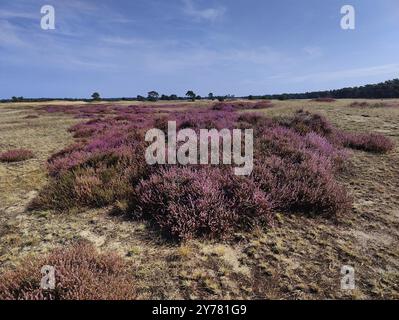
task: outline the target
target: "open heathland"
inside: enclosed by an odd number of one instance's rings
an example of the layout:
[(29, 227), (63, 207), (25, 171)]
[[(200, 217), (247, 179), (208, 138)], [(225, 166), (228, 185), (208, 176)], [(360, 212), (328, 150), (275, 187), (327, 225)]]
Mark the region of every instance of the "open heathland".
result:
[[(143, 103), (116, 102), (112, 103), (5, 103), (0, 105), (0, 154), (22, 155), (18, 161), (0, 161), (0, 268), (6, 280), (33, 271), (23, 267), (26, 259), (34, 255), (38, 265), (48, 259), (56, 262), (59, 255), (71, 256), (78, 240), (90, 241), (93, 247), (85, 247), (84, 253), (93, 256), (92, 261), (102, 261), (101, 253), (112, 251), (119, 262), (113, 278), (129, 276), (135, 283), (131, 293), (124, 286), (112, 289), (120, 298), (238, 298), (399, 298), (399, 254), (396, 244), (399, 239), (399, 211), (398, 176), (399, 108), (393, 108), (398, 102), (394, 100), (381, 101), (378, 108), (373, 101), (331, 100), (252, 101)], [(170, 120), (176, 121), (179, 129), (254, 129), (254, 169), (249, 177), (235, 176), (231, 166), (148, 166), (144, 158), (145, 147), (144, 134), (150, 127), (165, 130)], [(341, 268), (344, 264), (356, 269), (356, 289), (351, 291), (340, 290)], [(84, 264), (92, 273), (85, 281), (96, 283), (108, 277)], [(29, 292), (19, 287), (22, 298), (42, 297), (40, 292)], [(93, 293), (84, 291), (79, 297), (91, 299)], [(75, 298), (74, 292), (54, 298)], [(110, 292), (98, 297), (105, 299), (115, 297)], [(72, 246), (63, 253), (58, 249), (61, 245)]]

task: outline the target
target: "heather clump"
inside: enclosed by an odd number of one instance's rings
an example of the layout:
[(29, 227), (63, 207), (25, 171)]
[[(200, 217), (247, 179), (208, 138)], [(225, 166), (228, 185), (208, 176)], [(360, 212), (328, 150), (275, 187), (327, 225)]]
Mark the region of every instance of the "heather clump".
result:
[(8, 163), (19, 162), (23, 161), (28, 160), (34, 157), (34, 153), (30, 150), (24, 149), (11, 149), (13, 150), (9, 150), (2, 153), (0, 153), (0, 162), (4, 162)]
[(253, 176), (254, 180), (258, 183), (263, 191), (270, 195), (273, 202), (279, 210), (290, 212), (299, 212), (331, 215), (343, 212), (348, 209), (351, 200), (346, 194), (345, 189), (337, 183), (334, 174), (342, 169), (348, 157), (347, 152), (333, 145), (324, 137), (313, 131), (303, 136), (294, 130), (286, 127), (277, 126), (266, 129), (258, 139), (255, 157), (256, 161)]
[(36, 199), (31, 204), (32, 209), (40, 207), (53, 208), (62, 211), (79, 206), (99, 207), (112, 204), (117, 200), (127, 197), (131, 189), (131, 184), (146, 176), (149, 169), (144, 158), (145, 150), (144, 140), (140, 133), (117, 131), (112, 130), (90, 140), (85, 143), (81, 142), (63, 150), (49, 159), (47, 166), (52, 178)]
[(211, 107), (211, 110), (217, 111), (221, 111), (232, 112), (236, 110), (254, 110), (265, 109), (273, 107), (273, 105), (271, 101), (267, 100), (261, 100), (263, 101), (253, 102), (219, 102), (215, 104)]
[(163, 169), (143, 181), (136, 187), (134, 196), (130, 200), (129, 213), (136, 219), (143, 219), (149, 221), (169, 237), (181, 240), (195, 237), (224, 238), (231, 236), (234, 231), (245, 230), (250, 230), (256, 225), (264, 225), (270, 222), (272, 205), (267, 195), (260, 190), (252, 180), (232, 175), (231, 171), (214, 168), (196, 168), (173, 167)]
[(394, 142), (390, 139), (381, 134), (375, 133), (351, 133), (340, 130), (333, 126), (324, 116), (317, 114), (313, 114), (300, 110), (292, 117), (281, 118), (277, 120), (280, 125), (290, 128), (302, 135), (306, 135), (313, 132), (327, 139), (334, 147), (339, 149), (343, 147), (351, 149), (360, 150), (377, 153), (386, 153), (393, 150), (395, 146)]
[(371, 109), (388, 108), (394, 108), (399, 106), (399, 104), (394, 102), (384, 101), (376, 102), (372, 103), (364, 101), (355, 101), (350, 104), (349, 107), (356, 108), (367, 108)]
[(308, 158), (296, 163), (286, 159), (276, 156), (272, 156), (265, 161), (255, 165), (253, 175), (254, 179), (265, 193), (270, 194), (276, 209), (288, 212), (299, 212), (318, 215), (323, 214), (329, 216), (344, 212), (350, 208), (350, 199), (345, 190), (335, 179), (333, 174), (332, 165), (328, 158), (315, 154), (311, 154)]
[[(48, 255), (44, 257), (26, 259), (14, 270), (6, 272), (0, 276), (0, 300), (127, 300), (136, 298), (132, 276), (128, 273), (126, 265), (122, 258), (112, 253), (101, 254), (97, 253), (93, 246), (86, 243), (78, 243), (69, 247), (55, 250)], [(55, 274), (55, 288), (50, 290), (41, 288), (41, 282), (43, 275), (41, 272), (43, 266), (50, 266), (54, 268)]]
[(331, 123), (323, 116), (319, 114), (313, 114), (306, 111), (300, 110), (293, 117), (280, 119), (279, 122), (282, 125), (293, 129), (302, 135), (305, 135), (311, 132), (314, 132), (318, 134), (323, 136), (327, 136), (331, 134), (334, 129)]
[(225, 111), (216, 111), (200, 110), (202, 111), (190, 112), (184, 112), (176, 113), (169, 115), (168, 120), (172, 120), (177, 122), (177, 129), (184, 129), (188, 128), (196, 130), (205, 129), (215, 129), (219, 130), (227, 128), (228, 129), (232, 129), (238, 116), (234, 113)]
[(367, 152), (380, 153), (386, 153), (393, 150), (395, 146), (394, 142), (390, 139), (381, 134), (373, 133), (347, 133), (343, 135), (342, 142), (344, 146), (353, 149), (362, 150)]

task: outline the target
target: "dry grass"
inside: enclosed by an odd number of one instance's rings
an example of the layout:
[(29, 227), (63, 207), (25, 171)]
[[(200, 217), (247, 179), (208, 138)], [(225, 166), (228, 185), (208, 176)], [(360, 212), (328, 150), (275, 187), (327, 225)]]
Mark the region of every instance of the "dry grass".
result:
[[(224, 243), (201, 241), (191, 241), (178, 246), (165, 242), (141, 223), (128, 221), (110, 215), (110, 208), (86, 211), (78, 214), (59, 215), (49, 211), (29, 213), (25, 210), (27, 203), (46, 182), (45, 161), (50, 155), (71, 143), (73, 139), (66, 129), (80, 121), (69, 116), (54, 114), (40, 114), (39, 118), (25, 118), (43, 104), (18, 103), (14, 104), (0, 104), (0, 152), (15, 148), (27, 148), (34, 152), (35, 158), (22, 163), (0, 164), (0, 269), (4, 271), (16, 265), (27, 255), (45, 253), (61, 244), (71, 243), (78, 238), (89, 240), (101, 251), (111, 250), (125, 257), (134, 276), (138, 298), (192, 298), (257, 299), (272, 298), (301, 299), (326, 298), (379, 299), (384, 298), (395, 299), (399, 298), (399, 183), (399, 148), (386, 155), (377, 155), (354, 150), (352, 165), (346, 173), (340, 178), (354, 197), (354, 205), (351, 212), (332, 221), (321, 218), (279, 215), (275, 227), (267, 231), (258, 229), (250, 233), (236, 234), (234, 240)], [(376, 131), (391, 137), (399, 146), (399, 108), (366, 108), (347, 107), (355, 100), (340, 100), (330, 103), (288, 100), (290, 101), (273, 101), (274, 107), (261, 111), (270, 116), (288, 115), (300, 109), (323, 114), (341, 129), (352, 131)], [(355, 266), (357, 290), (350, 292), (340, 290), (340, 271), (342, 264)], [(204, 107), (210, 102), (203, 101), (186, 104), (183, 108)], [(69, 103), (72, 107), (81, 103)], [(128, 101), (120, 104), (134, 104)]]

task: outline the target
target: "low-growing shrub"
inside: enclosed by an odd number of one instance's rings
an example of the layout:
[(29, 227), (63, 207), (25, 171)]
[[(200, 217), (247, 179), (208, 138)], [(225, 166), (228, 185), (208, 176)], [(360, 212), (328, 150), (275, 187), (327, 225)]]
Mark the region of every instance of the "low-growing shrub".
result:
[[(0, 300), (122, 300), (135, 299), (136, 297), (134, 286), (131, 275), (129, 275), (127, 267), (122, 258), (112, 253), (101, 254), (97, 253), (93, 246), (86, 243), (78, 243), (68, 248), (58, 249), (43, 258), (25, 259), (15, 270), (6, 272), (0, 276)], [(42, 266), (51, 266), (55, 268), (55, 289), (41, 289), (41, 280), (44, 276), (41, 272)]]
[(399, 107), (399, 104), (391, 102), (385, 102), (385, 101), (370, 103), (372, 102), (361, 101), (363, 102), (355, 101), (349, 105), (350, 107), (365, 108), (375, 109), (384, 108), (392, 108)]
[(29, 150), (25, 149), (14, 149), (1, 153), (0, 154), (0, 162), (8, 162), (8, 163), (24, 161), (33, 158), (34, 156), (33, 152)]
[(381, 134), (373, 133), (347, 133), (344, 135), (343, 142), (344, 146), (350, 148), (369, 152), (380, 153), (386, 153), (393, 150), (395, 146), (394, 142), (390, 139)]
[(250, 110), (265, 109), (273, 107), (273, 105), (271, 101), (267, 100), (261, 100), (263, 101), (253, 102), (221, 102), (214, 104), (211, 108), (211, 110), (218, 111), (224, 111), (231, 112), (235, 110)]
[(141, 182), (136, 188), (134, 197), (130, 199), (129, 212), (135, 219), (144, 219), (150, 222), (162, 231), (165, 235), (179, 240), (196, 237), (225, 238), (230, 236), (236, 230), (250, 230), (256, 225), (267, 224), (271, 219), (271, 211), (272, 205), (268, 197), (249, 179), (235, 176), (228, 170), (222, 170), (215, 168), (191, 168), (171, 167), (153, 175), (147, 180)]
[(343, 186), (339, 185), (335, 179), (331, 168), (331, 164), (328, 159), (320, 155), (313, 154), (310, 158), (304, 160), (298, 163), (294, 163), (286, 159), (276, 156), (272, 156), (265, 161), (256, 165), (253, 172), (254, 179), (260, 186), (261, 190), (270, 195), (271, 199), (277, 209), (287, 212), (301, 212), (307, 214), (324, 214), (329, 216), (345, 212), (350, 208), (351, 200), (347, 194)]
[(299, 111), (295, 113), (294, 117), (286, 118), (279, 119), (279, 124), (293, 129), (303, 135), (305, 135), (311, 132), (314, 132), (320, 135), (325, 136), (329, 135), (333, 132), (334, 128), (328, 120), (323, 116), (319, 114), (313, 114), (303, 110), (299, 110)]

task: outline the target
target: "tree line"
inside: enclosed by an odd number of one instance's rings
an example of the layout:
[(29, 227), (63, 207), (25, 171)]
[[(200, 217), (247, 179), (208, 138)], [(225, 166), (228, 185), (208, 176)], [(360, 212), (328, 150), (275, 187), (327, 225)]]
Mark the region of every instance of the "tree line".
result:
[(287, 94), (289, 93), (280, 94), (257, 96), (249, 96), (248, 99), (277, 99), (281, 100), (292, 99), (315, 99), (319, 98), (350, 99), (378, 99), (399, 98), (399, 78), (376, 84), (370, 84), (363, 86), (342, 88), (342, 89), (309, 92), (303, 93), (295, 93)]
[[(252, 95), (241, 97), (252, 100), (261, 99), (276, 99), (280, 100), (295, 99), (306, 99), (329, 98), (339, 99), (348, 98), (356, 99), (357, 98), (368, 99), (399, 98), (399, 78), (376, 84), (370, 84), (363, 86), (342, 88), (342, 89), (309, 92), (303, 93), (292, 93), (257, 95)], [(189, 100), (193, 101), (197, 100), (206, 99), (223, 101), (227, 99), (235, 99), (235, 95), (216, 96), (210, 92), (207, 97), (202, 97), (198, 95), (192, 90), (188, 90), (185, 96), (181, 97), (175, 94), (170, 95), (160, 94), (156, 91), (151, 91), (145, 96), (114, 98), (101, 98), (100, 93), (94, 92), (89, 99), (71, 98), (27, 98), (14, 96), (10, 99), (6, 99), (0, 100), (2, 102), (43, 102), (56, 100), (73, 101), (84, 101), (88, 102), (93, 101), (117, 101), (121, 100), (132, 101), (156, 101)]]

